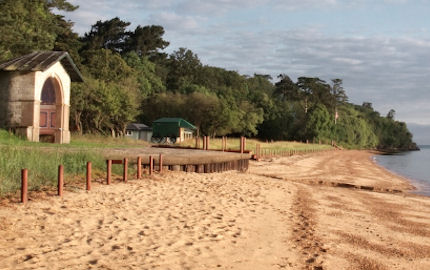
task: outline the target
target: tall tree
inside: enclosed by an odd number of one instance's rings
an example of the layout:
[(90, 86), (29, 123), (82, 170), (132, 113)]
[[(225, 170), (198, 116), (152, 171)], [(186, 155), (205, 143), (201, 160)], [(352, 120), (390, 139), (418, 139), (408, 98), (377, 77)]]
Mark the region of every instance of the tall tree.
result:
[(64, 32), (64, 27), (70, 29), (70, 25), (58, 25), (58, 15), (53, 14), (53, 9), (71, 11), (77, 8), (65, 0), (0, 0), (0, 61), (26, 54), (36, 50), (53, 50), (58, 35)]
[(122, 52), (125, 46), (125, 41), (128, 36), (126, 29), (131, 23), (123, 21), (117, 17), (109, 20), (103, 21), (97, 21), (96, 24), (92, 25), (90, 32), (86, 33), (82, 39), (82, 41), (85, 45), (83, 50), (89, 51), (103, 48), (105, 49), (109, 49), (118, 53)]
[(124, 53), (133, 52), (142, 57), (157, 58), (159, 51), (165, 49), (169, 44), (169, 42), (164, 40), (162, 36), (163, 36), (165, 31), (163, 27), (158, 25), (144, 26), (143, 27), (139, 25), (133, 32), (129, 32), (128, 37), (125, 42), (125, 46)]
[(297, 81), (297, 85), (301, 91), (302, 99), (304, 103), (304, 109), (306, 114), (310, 108), (316, 104), (321, 103), (326, 106), (330, 106), (331, 102), (330, 86), (325, 81), (320, 79), (316, 77), (315, 78), (305, 77), (300, 77)]
[(338, 116), (338, 107), (345, 104), (347, 102), (348, 98), (345, 91), (343, 87), (343, 81), (340, 79), (332, 79), (332, 83), (331, 90), (332, 100), (331, 109), (334, 116), (334, 120), (335, 124), (336, 124)]
[(179, 48), (179, 50), (173, 52), (169, 57), (168, 62), (169, 72), (167, 76), (167, 86), (169, 90), (176, 91), (181, 91), (185, 87), (191, 84), (195, 83), (197, 76), (202, 65), (197, 55), (192, 52), (192, 51), (185, 48)]
[(115, 135), (118, 134), (124, 134), (126, 126), (129, 122), (133, 121), (138, 113), (138, 107), (140, 104), (140, 99), (137, 72), (133, 69), (123, 60), (119, 54), (107, 49), (94, 50), (87, 62), (84, 70), (87, 75), (85, 82), (81, 85), (74, 85), (71, 98), (71, 114), (76, 130), (86, 132), (98, 132)]
[(68, 52), (79, 69), (82, 69), (81, 62), (81, 57), (78, 51), (82, 48), (82, 43), (80, 42), (79, 37), (77, 33), (73, 32), (72, 28), (73, 24), (71, 21), (66, 21), (62, 15), (56, 15), (55, 20), (56, 18), (56, 23), (58, 31), (56, 32), (58, 33), (54, 44), (53, 50), (58, 51), (64, 51)]
[(274, 96), (278, 97), (283, 101), (295, 101), (299, 99), (299, 89), (296, 84), (292, 81), (288, 75), (284, 74), (280, 74), (277, 79), (281, 79), (275, 84)]

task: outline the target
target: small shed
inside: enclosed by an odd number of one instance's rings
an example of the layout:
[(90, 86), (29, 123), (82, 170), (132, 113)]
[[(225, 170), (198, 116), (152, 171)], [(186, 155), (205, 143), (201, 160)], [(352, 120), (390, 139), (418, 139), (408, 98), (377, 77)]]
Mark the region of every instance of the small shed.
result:
[(133, 139), (140, 140), (151, 141), (152, 133), (152, 128), (147, 126), (148, 125), (137, 123), (132, 123), (127, 126), (126, 131), (126, 136)]
[(163, 142), (164, 139), (168, 139), (173, 143), (178, 142), (182, 142), (189, 139), (193, 138), (194, 134), (197, 129), (194, 125), (181, 118), (160, 118), (153, 122), (153, 129), (152, 142)]
[(48, 141), (58, 143), (70, 143), (69, 121), (70, 107), (70, 90), (71, 82), (82, 82), (83, 80), (80, 72), (67, 52), (57, 51), (42, 51), (25, 55), (5, 62), (0, 64), (0, 128), (13, 130), (16, 134), (21, 135), (31, 141)]

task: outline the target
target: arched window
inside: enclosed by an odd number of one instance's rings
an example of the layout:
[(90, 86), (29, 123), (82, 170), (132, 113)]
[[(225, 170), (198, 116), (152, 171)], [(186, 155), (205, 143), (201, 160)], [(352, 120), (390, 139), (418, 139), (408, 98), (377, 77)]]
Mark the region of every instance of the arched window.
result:
[(55, 104), (56, 99), (55, 90), (55, 83), (53, 79), (51, 78), (50, 78), (45, 81), (45, 82), (42, 89), (41, 102), (42, 105), (51, 105)]

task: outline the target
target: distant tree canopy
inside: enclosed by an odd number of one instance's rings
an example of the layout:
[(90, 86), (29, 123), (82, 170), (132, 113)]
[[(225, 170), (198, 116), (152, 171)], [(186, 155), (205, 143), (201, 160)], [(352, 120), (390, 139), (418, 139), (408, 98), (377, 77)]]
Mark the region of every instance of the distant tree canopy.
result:
[(405, 149), (413, 146), (411, 134), (404, 123), (395, 120), (395, 110), (390, 110), (385, 118), (374, 110), (371, 103), (365, 101), (362, 106), (348, 103), (348, 98), (341, 79), (336, 78), (328, 82), (316, 77), (299, 77), (295, 83), (287, 74), (282, 73), (274, 80), (270, 75), (260, 74), (245, 76), (237, 72), (202, 64), (197, 54), (186, 48), (179, 48), (168, 55), (162, 51), (170, 44), (163, 37), (165, 32), (163, 27), (158, 25), (140, 26), (129, 30), (130, 23), (117, 17), (103, 21), (98, 21), (81, 37), (72, 30), (73, 22), (66, 21), (63, 16), (54, 13), (55, 9), (71, 12), (77, 8), (66, 0), (0, 0), (0, 61), (39, 50), (67, 50), (85, 77), (85, 83), (72, 83), (71, 106), (71, 127), (75, 132), (123, 135), (128, 123), (135, 121), (149, 124), (159, 117), (183, 117), (197, 126), (202, 135), (238, 135), (255, 136), (262, 139), (336, 142), (347, 147), (364, 148), (398, 148)]
[(35, 50), (53, 50), (57, 41), (65, 36), (67, 32), (71, 32), (71, 28), (72, 24), (65, 21), (63, 16), (54, 14), (52, 11), (54, 8), (59, 10), (72, 11), (78, 8), (65, 0), (35, 0), (31, 1), (25, 0), (0, 0), (0, 61), (2, 61), (25, 54), (29, 53)]

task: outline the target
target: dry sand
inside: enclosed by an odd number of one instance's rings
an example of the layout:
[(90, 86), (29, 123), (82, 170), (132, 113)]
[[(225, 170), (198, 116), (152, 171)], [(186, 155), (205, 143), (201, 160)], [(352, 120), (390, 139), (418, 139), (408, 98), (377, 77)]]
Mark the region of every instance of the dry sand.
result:
[[(206, 174), (172, 172), (126, 183), (117, 182), (110, 186), (97, 185), (88, 193), (81, 189), (67, 190), (63, 199), (54, 196), (32, 201), (24, 206), (17, 204), (0, 207), (0, 269), (430, 269), (430, 198), (411, 195), (406, 192), (394, 193), (383, 190), (408, 190), (412, 187), (403, 179), (373, 164), (370, 153), (361, 151), (333, 151), (323, 153), (252, 162), (248, 173), (233, 172)], [(381, 192), (352, 188), (336, 187), (334, 183), (371, 187)]]

